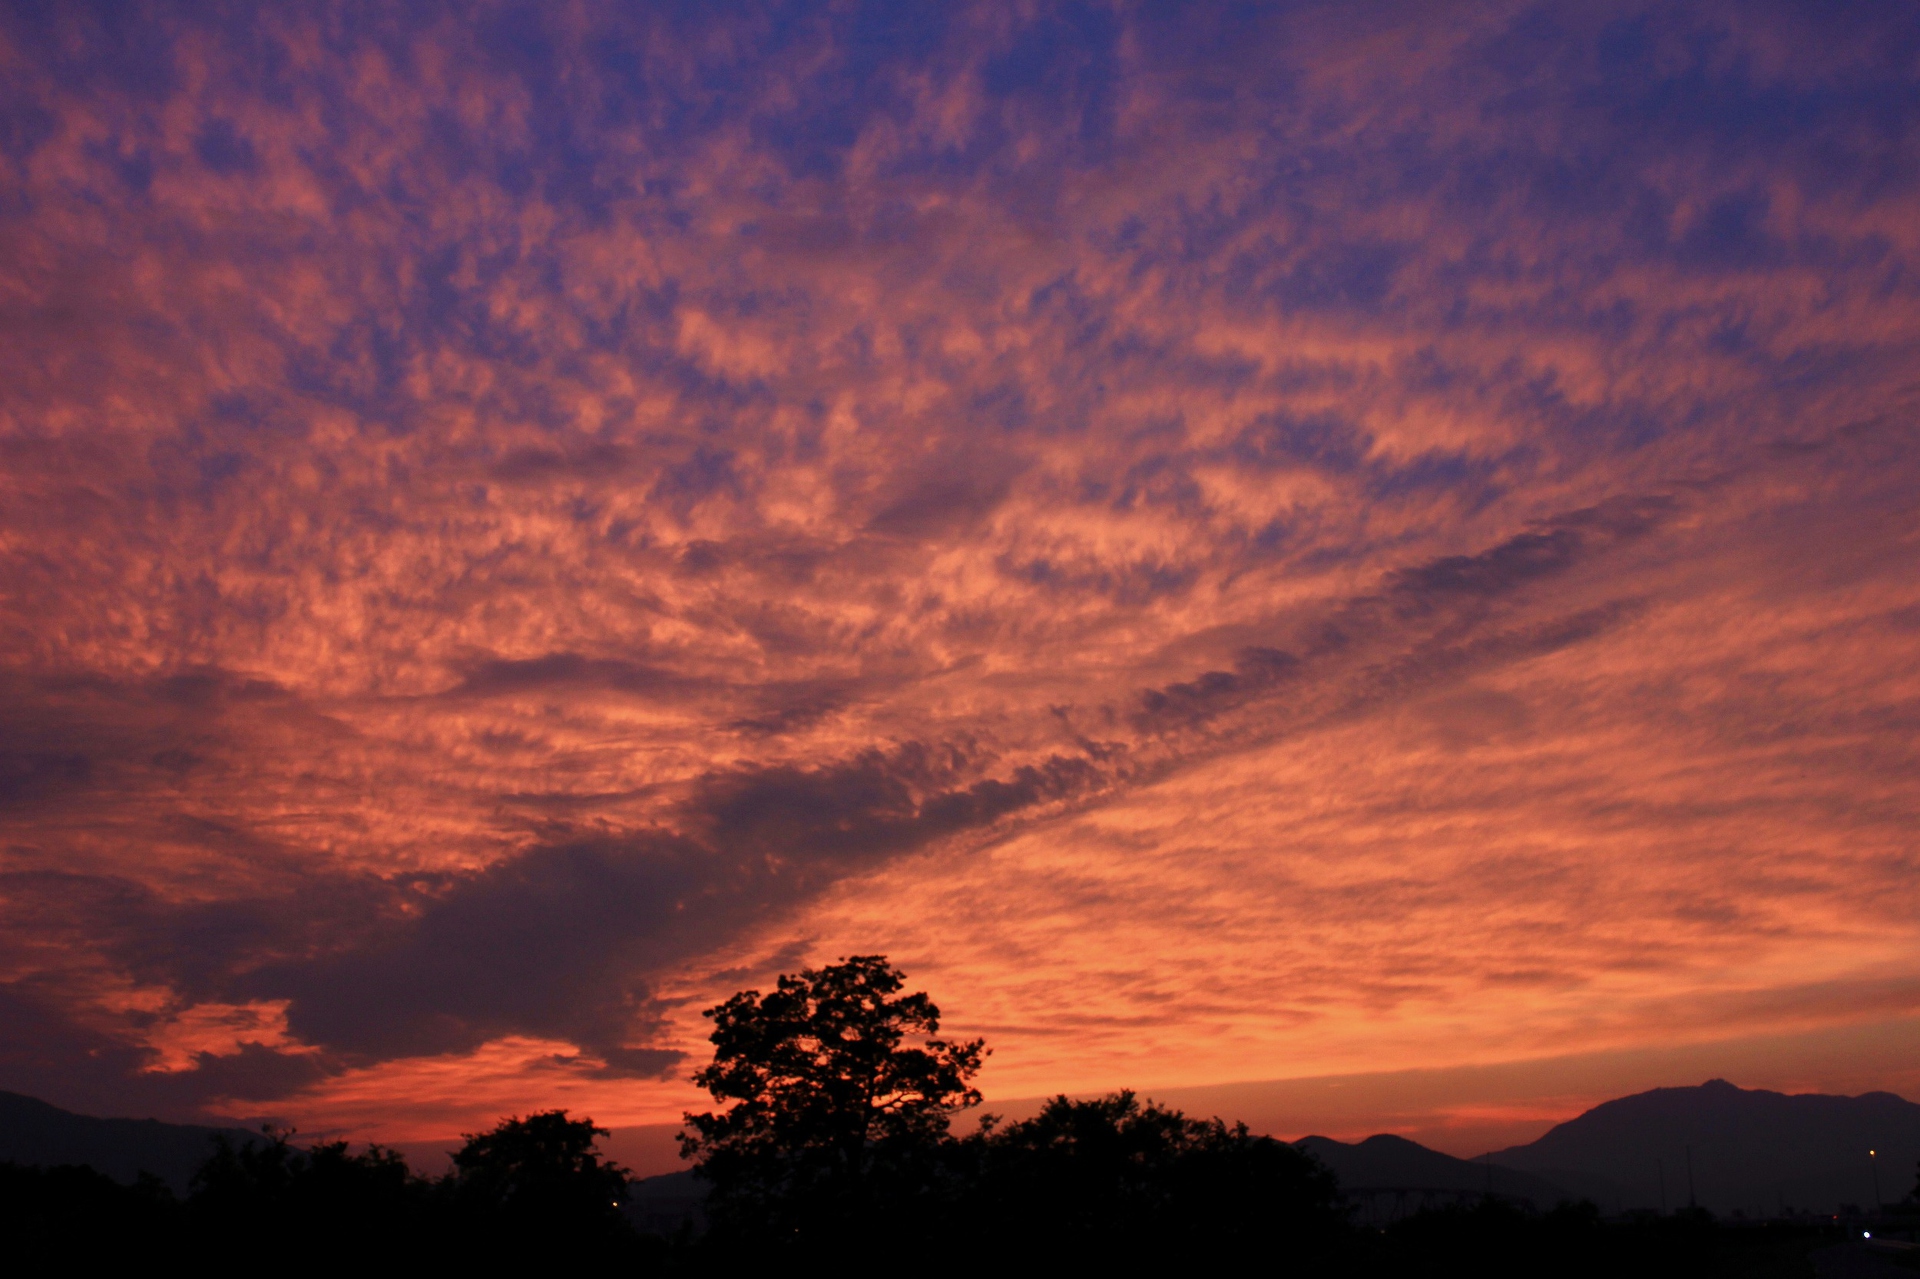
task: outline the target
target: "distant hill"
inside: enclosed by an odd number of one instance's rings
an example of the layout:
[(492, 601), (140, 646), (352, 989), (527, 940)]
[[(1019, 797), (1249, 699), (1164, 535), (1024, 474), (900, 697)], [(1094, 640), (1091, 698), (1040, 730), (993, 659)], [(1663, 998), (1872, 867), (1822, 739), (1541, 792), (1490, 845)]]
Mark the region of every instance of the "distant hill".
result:
[(1382, 1133), (1352, 1144), (1321, 1136), (1310, 1136), (1293, 1143), (1324, 1162), (1338, 1176), (1343, 1192), (1410, 1191), (1407, 1202), (1384, 1202), (1379, 1205), (1389, 1216), (1421, 1206), (1420, 1192), (1448, 1191), (1479, 1195), (1491, 1189), (1496, 1194), (1529, 1200), (1541, 1208), (1549, 1208), (1573, 1195), (1544, 1177), (1496, 1164), (1470, 1162), (1435, 1151), (1401, 1137)]
[(76, 1114), (28, 1096), (0, 1091), (0, 1161), (43, 1166), (84, 1164), (128, 1184), (145, 1170), (166, 1180), (178, 1192), (185, 1192), (191, 1176), (210, 1152), (212, 1138), (220, 1132), (239, 1142), (255, 1139), (257, 1135), (243, 1130), (172, 1124), (150, 1119), (104, 1119)]
[(1679, 1208), (1688, 1202), (1688, 1151), (1696, 1201), (1718, 1213), (1774, 1214), (1783, 1206), (1825, 1213), (1847, 1203), (1869, 1208), (1875, 1203), (1874, 1170), (1867, 1151), (1878, 1150), (1879, 1198), (1891, 1204), (1913, 1190), (1920, 1151), (1920, 1106), (1883, 1091), (1854, 1097), (1747, 1090), (1717, 1078), (1697, 1087), (1662, 1088), (1610, 1101), (1550, 1130), (1537, 1141), (1492, 1153), (1495, 1162), (1536, 1173), (1613, 1211), (1662, 1205)]
[(632, 1225), (642, 1232), (671, 1236), (685, 1225), (700, 1227), (704, 1220), (704, 1204), (709, 1185), (697, 1179), (693, 1171), (689, 1169), (635, 1180), (628, 1185), (628, 1198), (622, 1209)]

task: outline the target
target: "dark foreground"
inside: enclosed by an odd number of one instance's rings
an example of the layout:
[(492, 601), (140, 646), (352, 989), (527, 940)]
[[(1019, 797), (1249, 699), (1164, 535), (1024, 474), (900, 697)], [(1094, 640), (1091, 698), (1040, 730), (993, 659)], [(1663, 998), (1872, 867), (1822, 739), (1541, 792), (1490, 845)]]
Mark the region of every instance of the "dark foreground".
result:
[[(1174, 1220), (1129, 1223), (1078, 1218), (944, 1221), (941, 1238), (917, 1238), (882, 1220), (870, 1232), (777, 1241), (681, 1229), (672, 1237), (641, 1233), (621, 1213), (563, 1197), (487, 1203), (453, 1183), (414, 1178), (396, 1161), (335, 1153), (301, 1160), (233, 1157), (182, 1200), (157, 1181), (127, 1186), (85, 1168), (39, 1169), (0, 1165), (0, 1238), (18, 1273), (80, 1271), (133, 1264), (226, 1273), (242, 1269), (302, 1273), (357, 1273), (591, 1266), (605, 1274), (730, 1274), (784, 1262), (827, 1262), (843, 1273), (864, 1274), (907, 1267), (920, 1274), (984, 1274), (1031, 1266), (1108, 1273), (1179, 1273), (1229, 1265), (1239, 1273), (1374, 1276), (1721, 1276), (1745, 1279), (1920, 1273), (1920, 1254), (1870, 1253), (1846, 1245), (1837, 1226), (1721, 1223), (1701, 1214), (1606, 1222), (1585, 1204), (1539, 1213), (1502, 1202), (1418, 1213), (1381, 1230), (1338, 1227), (1266, 1235), (1230, 1229), (1203, 1235)], [(1829, 1249), (1818, 1271), (1809, 1254)]]
[(1033, 1117), (1008, 1123), (986, 1115), (965, 1136), (952, 1133), (951, 1116), (981, 1101), (971, 1082), (984, 1055), (983, 1042), (939, 1039), (938, 1010), (881, 956), (862, 956), (781, 978), (772, 994), (744, 991), (713, 1010), (715, 1059), (694, 1076), (725, 1109), (687, 1116), (681, 1145), (698, 1178), (690, 1201), (683, 1181), (639, 1188), (597, 1148), (606, 1130), (557, 1110), (510, 1118), (466, 1140), (445, 1177), (421, 1178), (394, 1151), (218, 1132), (182, 1198), (156, 1178), (128, 1186), (84, 1167), (0, 1169), (0, 1257), (57, 1273), (125, 1267), (316, 1274), (507, 1272), (657, 1275), (1065, 1275), (1540, 1276), (1640, 1279), (1895, 1279), (1919, 1252), (1879, 1254), (1832, 1223), (1725, 1224), (1700, 1211), (1608, 1221), (1589, 1203), (1534, 1209), (1552, 1187), (1526, 1199), (1488, 1196), (1377, 1225), (1363, 1224), (1331, 1168), (1310, 1149), (1118, 1093), (1096, 1098), (1053, 1097)]

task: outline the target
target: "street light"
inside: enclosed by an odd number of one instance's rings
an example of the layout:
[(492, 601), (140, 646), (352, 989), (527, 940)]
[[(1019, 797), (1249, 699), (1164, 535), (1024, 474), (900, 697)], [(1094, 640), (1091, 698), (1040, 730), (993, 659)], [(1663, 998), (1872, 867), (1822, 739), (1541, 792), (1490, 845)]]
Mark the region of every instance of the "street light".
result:
[(1876, 1214), (1882, 1211), (1882, 1203), (1877, 1174), (1877, 1151), (1870, 1149), (1869, 1153), (1875, 1196)]

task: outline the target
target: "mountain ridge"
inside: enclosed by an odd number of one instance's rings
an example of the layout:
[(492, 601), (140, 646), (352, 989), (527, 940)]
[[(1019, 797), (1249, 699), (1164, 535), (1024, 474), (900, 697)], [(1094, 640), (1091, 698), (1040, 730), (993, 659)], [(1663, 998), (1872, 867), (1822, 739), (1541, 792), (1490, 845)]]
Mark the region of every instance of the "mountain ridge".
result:
[(259, 1135), (243, 1129), (169, 1123), (155, 1119), (103, 1118), (78, 1114), (24, 1094), (0, 1091), (0, 1161), (42, 1166), (87, 1165), (119, 1181), (132, 1184), (143, 1171), (159, 1177), (178, 1193), (185, 1192), (195, 1171), (211, 1151), (214, 1137), (222, 1135), (233, 1141), (255, 1141)]
[(1697, 1086), (1656, 1088), (1605, 1102), (1549, 1130), (1535, 1141), (1488, 1153), (1484, 1158), (1547, 1178), (1611, 1211), (1681, 1207), (1691, 1200), (1718, 1213), (1772, 1215), (1787, 1209), (1831, 1213), (1848, 1204), (1863, 1207), (1898, 1201), (1915, 1188), (1915, 1165), (1920, 1162), (1920, 1106), (1885, 1090), (1851, 1096), (1744, 1089), (1717, 1077)]
[(1376, 1134), (1354, 1144), (1318, 1135), (1306, 1136), (1291, 1144), (1315, 1156), (1334, 1172), (1348, 1195), (1365, 1195), (1391, 1192), (1398, 1198), (1413, 1194), (1418, 1199), (1439, 1195), (1468, 1197), (1488, 1193), (1528, 1201), (1543, 1210), (1574, 1196), (1542, 1176), (1496, 1164), (1459, 1159), (1393, 1134)]

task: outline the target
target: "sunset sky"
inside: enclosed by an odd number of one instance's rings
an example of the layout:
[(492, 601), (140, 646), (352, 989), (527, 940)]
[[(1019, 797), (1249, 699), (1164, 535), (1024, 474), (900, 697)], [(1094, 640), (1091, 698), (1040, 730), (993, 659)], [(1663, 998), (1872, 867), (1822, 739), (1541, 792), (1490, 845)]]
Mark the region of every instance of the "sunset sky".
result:
[(91, 1113), (294, 1123), (305, 1133), (419, 1142), (553, 1105), (617, 1126), (666, 1124), (697, 1103), (705, 1007), (802, 965), (885, 952), (993, 1054), (981, 1082), (996, 1100), (1132, 1086), (1290, 1131), (1404, 1131), (1458, 1152), (1525, 1137), (1615, 1092), (1724, 1075), (1747, 1087), (1920, 1090), (1920, 21), (1888, 4), (710, 4), (5, 6), (0, 46), (0, 1086)]

